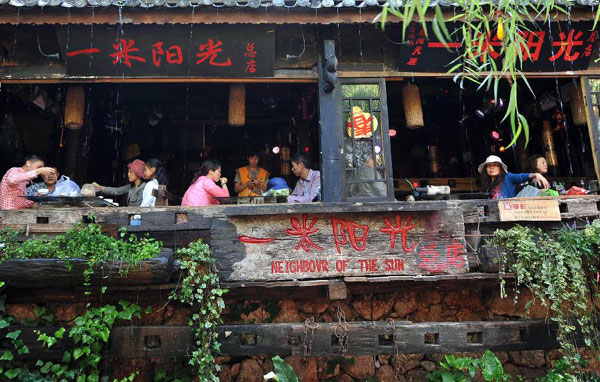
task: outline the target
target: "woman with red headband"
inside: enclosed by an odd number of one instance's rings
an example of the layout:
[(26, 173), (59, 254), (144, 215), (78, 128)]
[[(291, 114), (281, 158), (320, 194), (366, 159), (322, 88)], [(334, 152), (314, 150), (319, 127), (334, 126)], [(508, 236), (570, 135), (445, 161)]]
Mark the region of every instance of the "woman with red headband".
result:
[(128, 176), (129, 184), (119, 187), (108, 187), (102, 186), (95, 182), (91, 184), (95, 186), (96, 190), (106, 195), (113, 196), (118, 196), (126, 194), (128, 195), (127, 200), (127, 206), (141, 206), (143, 198), (143, 193), (146, 183), (144, 180), (144, 174), (146, 166), (144, 161), (137, 159), (128, 164)]

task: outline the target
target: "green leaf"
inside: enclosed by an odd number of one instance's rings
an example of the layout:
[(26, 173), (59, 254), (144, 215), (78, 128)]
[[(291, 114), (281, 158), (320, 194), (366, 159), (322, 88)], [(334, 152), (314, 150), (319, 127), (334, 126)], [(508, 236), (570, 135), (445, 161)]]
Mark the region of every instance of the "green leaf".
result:
[(10, 332), (6, 334), (6, 338), (11, 338), (9, 339), (15, 340), (17, 339), (21, 332), (21, 330), (17, 330)]
[(281, 382), (298, 382), (298, 379), (292, 367), (287, 363), (279, 356), (272, 357), (274, 367), (274, 371), (277, 376)]
[(13, 352), (8, 351), (4, 351), (4, 352), (0, 358), (0, 361), (11, 361), (15, 358), (14, 357), (12, 353)]
[(7, 378), (12, 379), (16, 377), (20, 374), (22, 370), (18, 368), (16, 369), (10, 369), (8, 370), (4, 373)]
[(75, 348), (72, 355), (74, 359), (79, 359), (84, 353), (84, 349), (80, 347), (76, 347), (78, 348)]
[(495, 355), (490, 350), (486, 350), (481, 360), (481, 370), (485, 381), (493, 381), (499, 378), (504, 375), (503, 367), (501, 363)]

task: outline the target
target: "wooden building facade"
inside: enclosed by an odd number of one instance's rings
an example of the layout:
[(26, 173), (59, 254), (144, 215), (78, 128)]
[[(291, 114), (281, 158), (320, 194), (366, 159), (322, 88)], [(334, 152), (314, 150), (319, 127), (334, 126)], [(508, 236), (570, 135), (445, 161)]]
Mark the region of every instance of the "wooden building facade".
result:
[[(527, 147), (522, 142), (504, 153), (511, 131), (502, 120), (502, 106), (490, 106), (490, 94), (456, 84), (446, 69), (460, 47), (448, 51), (415, 24), (403, 42), (399, 25), (391, 19), (384, 30), (372, 22), (384, 5), (374, 0), (356, 1), (181, 1), (12, 0), (0, 7), (0, 80), (5, 101), (1, 168), (15, 166), (25, 153), (40, 152), (80, 183), (97, 180), (103, 184), (122, 183), (123, 167), (131, 158), (156, 156), (165, 162), (174, 196), (170, 206), (150, 208), (108, 207), (50, 207), (0, 212), (1, 226), (23, 230), (23, 241), (31, 235), (58, 233), (73, 224), (93, 219), (107, 227), (126, 227), (129, 234), (154, 237), (174, 252), (200, 238), (210, 245), (222, 285), (230, 290), (219, 339), (222, 344), (223, 381), (254, 381), (248, 375), (269, 371), (268, 355), (286, 356), (303, 381), (363, 381), (375, 375), (380, 381), (423, 380), (437, 354), (494, 350), (510, 368), (533, 379), (557, 357), (558, 341), (542, 307), (536, 306), (529, 320), (523, 307), (501, 297), (496, 252), (484, 244), (496, 229), (527, 223), (550, 231), (568, 225), (580, 228), (600, 214), (600, 196), (593, 195), (510, 201), (489, 201), (481, 194), (476, 167), (489, 153), (499, 154), (514, 171), (525, 171), (525, 158), (537, 152), (547, 156), (553, 180), (597, 190), (600, 171), (600, 76), (598, 36), (591, 28), (593, 15), (587, 6), (575, 7), (530, 40), (537, 53), (525, 69), (537, 96), (524, 96), (523, 106), (531, 120), (532, 143)], [(158, 360), (189, 356), (193, 340), (184, 307), (163, 309), (182, 272), (168, 251), (129, 281), (106, 281), (108, 294), (95, 284), (88, 295), (64, 274), (60, 264), (0, 263), (0, 280), (5, 281), (8, 308), (28, 315), (35, 305), (54, 306), (64, 320), (85, 308), (85, 302), (129, 300), (154, 307), (151, 317), (132, 326), (114, 327), (108, 357), (152, 371)], [(193, 208), (176, 205), (202, 158), (216, 154), (228, 170), (243, 164), (245, 145), (258, 147), (272, 172), (290, 181), (289, 152), (306, 152), (321, 172), (321, 202), (301, 205), (260, 203)], [(79, 129), (66, 128), (65, 94), (76, 86), (85, 92)], [(413, 184), (450, 186), (451, 196), (413, 202), (403, 201)], [(58, 358), (63, 354), (33, 347), (30, 357)], [(357, 176), (369, 157), (374, 164), (369, 178)], [(356, 367), (336, 360), (340, 356), (356, 357)], [(239, 104), (231, 100), (239, 87), (246, 93)], [(35, 343), (32, 330), (24, 328), (25, 339)], [(139, 381), (152, 380), (151, 371), (139, 375)], [(141, 225), (130, 225), (131, 217), (140, 215)], [(239, 121), (232, 120), (232, 110), (237, 108)], [(106, 373), (118, 376), (116, 364)], [(15, 120), (10, 130), (6, 122), (9, 115)]]

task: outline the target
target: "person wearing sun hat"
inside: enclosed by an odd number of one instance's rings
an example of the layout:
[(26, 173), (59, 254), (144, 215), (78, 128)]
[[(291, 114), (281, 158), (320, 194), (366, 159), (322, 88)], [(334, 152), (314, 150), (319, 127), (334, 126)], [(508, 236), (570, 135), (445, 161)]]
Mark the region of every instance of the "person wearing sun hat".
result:
[(485, 191), (489, 193), (489, 197), (492, 199), (511, 198), (517, 196), (517, 186), (522, 183), (530, 179), (541, 185), (546, 189), (548, 188), (548, 181), (540, 173), (521, 173), (517, 174), (509, 172), (507, 166), (503, 163), (501, 158), (494, 155), (489, 155), (484, 162), (479, 165), (478, 170), (482, 177), (482, 185)]
[(146, 165), (144, 161), (137, 159), (127, 165), (128, 169), (128, 179), (130, 183), (124, 186), (118, 187), (108, 187), (102, 186), (95, 182), (91, 183), (95, 186), (96, 190), (106, 195), (113, 196), (118, 196), (128, 194), (127, 203), (128, 206), (139, 206), (142, 204), (143, 196), (143, 191), (146, 185), (144, 180), (145, 176), (144, 174)]

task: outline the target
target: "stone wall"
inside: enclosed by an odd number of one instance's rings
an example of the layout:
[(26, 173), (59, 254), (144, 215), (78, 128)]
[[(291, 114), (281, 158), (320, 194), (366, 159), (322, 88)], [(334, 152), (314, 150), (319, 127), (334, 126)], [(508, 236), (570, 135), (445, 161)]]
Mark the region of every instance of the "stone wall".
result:
[[(341, 307), (348, 321), (362, 321), (394, 319), (416, 322), (429, 322), (491, 320), (513, 320), (523, 318), (543, 318), (547, 316), (546, 308), (535, 303), (527, 316), (524, 306), (531, 295), (527, 290), (521, 290), (521, 297), (517, 305), (513, 303), (512, 289), (508, 288), (508, 298), (500, 299), (498, 286), (481, 287), (457, 283), (452, 287), (407, 287), (388, 293), (350, 295), (347, 300), (331, 301), (326, 298), (249, 300), (227, 298), (223, 318), (226, 324), (249, 323), (301, 323), (307, 318), (314, 317), (316, 322), (337, 322), (337, 308)], [(332, 381), (346, 382), (363, 381), (376, 375), (378, 382), (405, 381), (424, 381), (426, 373), (435, 369), (444, 354), (400, 354), (389, 355), (341, 357), (334, 355), (326, 357), (310, 357), (306, 360), (295, 356), (285, 358), (303, 382)], [(505, 351), (496, 353), (504, 365), (506, 371), (514, 376), (521, 375), (528, 381), (545, 374), (545, 370), (552, 367), (555, 360), (562, 358), (558, 350)], [(222, 356), (217, 359), (222, 366), (220, 377), (221, 382), (263, 382), (262, 376), (273, 370), (271, 356), (251, 357), (236, 357)], [(103, 371), (110, 376), (110, 380), (127, 376), (134, 370), (141, 371), (135, 380), (141, 382), (151, 382), (156, 370), (163, 368), (171, 371), (178, 362), (184, 363), (186, 359), (124, 359), (117, 362), (113, 360), (104, 361)], [(161, 325), (170, 326), (187, 325), (190, 312), (189, 308), (163, 301), (152, 304), (153, 311), (142, 318), (131, 323), (119, 322), (115, 325)], [(75, 317), (83, 313), (87, 304), (83, 302), (73, 303), (45, 303), (46, 310), (54, 313), (56, 325), (71, 325)], [(6, 311), (20, 323), (35, 319), (34, 304), (6, 303)], [(600, 367), (589, 352), (583, 352), (585, 358), (591, 359), (590, 370), (600, 371)], [(481, 354), (460, 354), (460, 356), (481, 356)]]

